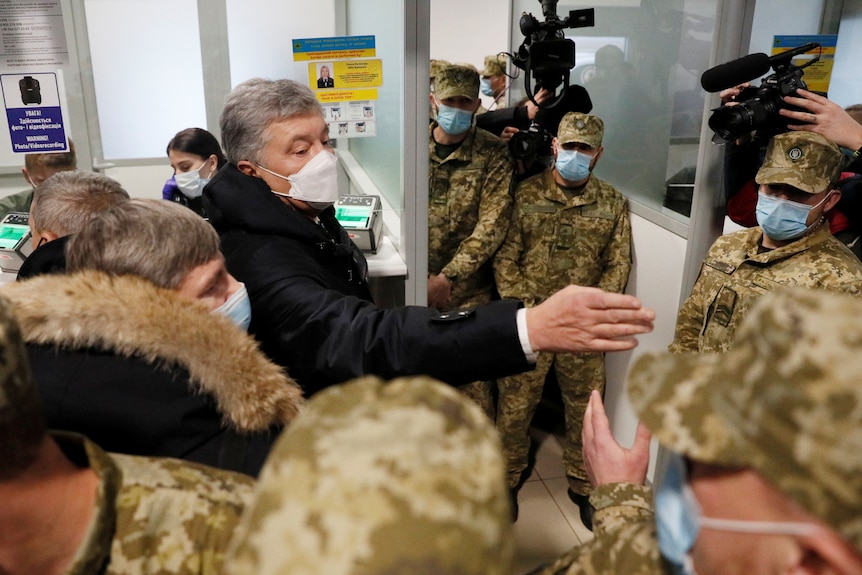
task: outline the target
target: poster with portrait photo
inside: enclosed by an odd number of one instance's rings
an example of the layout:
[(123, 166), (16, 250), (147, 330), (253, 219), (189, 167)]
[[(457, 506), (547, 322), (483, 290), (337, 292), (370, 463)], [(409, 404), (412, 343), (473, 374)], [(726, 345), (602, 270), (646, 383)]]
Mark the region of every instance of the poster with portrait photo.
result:
[(333, 76), (333, 70), (334, 66), (332, 62), (323, 62), (316, 65), (317, 73), (317, 89), (326, 89), (335, 87), (335, 82)]

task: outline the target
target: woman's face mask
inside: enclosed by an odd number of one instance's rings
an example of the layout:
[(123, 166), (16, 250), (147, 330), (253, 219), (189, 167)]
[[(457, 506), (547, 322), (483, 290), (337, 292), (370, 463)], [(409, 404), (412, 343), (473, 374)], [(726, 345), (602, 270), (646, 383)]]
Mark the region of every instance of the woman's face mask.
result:
[(210, 177), (204, 178), (201, 177), (200, 171), (206, 164), (205, 160), (198, 168), (190, 170), (186, 172), (179, 172), (174, 174), (174, 180), (181, 192), (187, 197), (191, 199), (201, 197), (203, 188), (209, 181)]
[(765, 235), (771, 239), (779, 241), (791, 240), (800, 237), (810, 230), (807, 222), (810, 212), (824, 203), (832, 193), (827, 194), (821, 202), (812, 206), (758, 192), (758, 199), (756, 207), (756, 218)]
[(334, 154), (326, 150), (322, 150), (316, 155), (297, 172), (288, 176), (277, 173), (262, 166), (258, 165), (260, 169), (274, 176), (290, 182), (291, 188), (289, 193), (283, 193), (271, 190), (273, 194), (283, 197), (287, 197), (303, 201), (315, 210), (322, 211), (331, 206), (339, 199), (337, 176), (337, 160)]

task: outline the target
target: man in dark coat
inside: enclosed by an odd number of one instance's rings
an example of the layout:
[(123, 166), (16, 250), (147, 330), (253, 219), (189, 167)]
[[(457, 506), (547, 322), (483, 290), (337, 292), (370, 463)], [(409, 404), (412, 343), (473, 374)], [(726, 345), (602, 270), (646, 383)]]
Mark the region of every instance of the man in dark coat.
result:
[(210, 220), (220, 234), (228, 270), (247, 286), (252, 308), (251, 331), (261, 343), (263, 351), (292, 374), (307, 393), (368, 373), (389, 379), (400, 375), (427, 374), (454, 385), (530, 369), (534, 352), (542, 350), (570, 351), (630, 349), (636, 345), (634, 335), (651, 331), (654, 312), (643, 307), (637, 298), (571, 285), (541, 305), (525, 311), (517, 300), (498, 301), (466, 312), (439, 313), (426, 307), (378, 308), (372, 303), (366, 281), (367, 267), (364, 258), (335, 218), (333, 204), (338, 198), (336, 161), (320, 106), (309, 88), (289, 80), (252, 79), (237, 86), (227, 98), (220, 122), (224, 148), (229, 162), (204, 188), (204, 201)]

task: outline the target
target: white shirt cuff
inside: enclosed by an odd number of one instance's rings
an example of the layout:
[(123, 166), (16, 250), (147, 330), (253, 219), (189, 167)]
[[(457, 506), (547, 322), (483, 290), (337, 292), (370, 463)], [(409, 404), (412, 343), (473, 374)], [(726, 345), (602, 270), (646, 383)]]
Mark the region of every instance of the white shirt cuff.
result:
[(517, 310), (516, 317), (516, 321), (519, 339), (526, 359), (531, 364), (536, 363), (537, 359), (537, 353), (533, 351), (531, 344), (529, 340), (529, 335), (527, 327), (526, 314), (526, 308), (521, 308)]

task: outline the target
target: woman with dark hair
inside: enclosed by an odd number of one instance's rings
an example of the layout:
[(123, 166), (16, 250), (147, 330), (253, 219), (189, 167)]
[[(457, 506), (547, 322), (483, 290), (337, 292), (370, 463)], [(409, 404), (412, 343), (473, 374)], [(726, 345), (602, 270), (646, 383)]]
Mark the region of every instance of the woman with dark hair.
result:
[(200, 128), (188, 128), (177, 133), (169, 142), (166, 151), (175, 174), (167, 181), (163, 190), (163, 199), (174, 201), (188, 207), (203, 217), (206, 216), (201, 197), (203, 187), (226, 161), (218, 141), (210, 132)]

